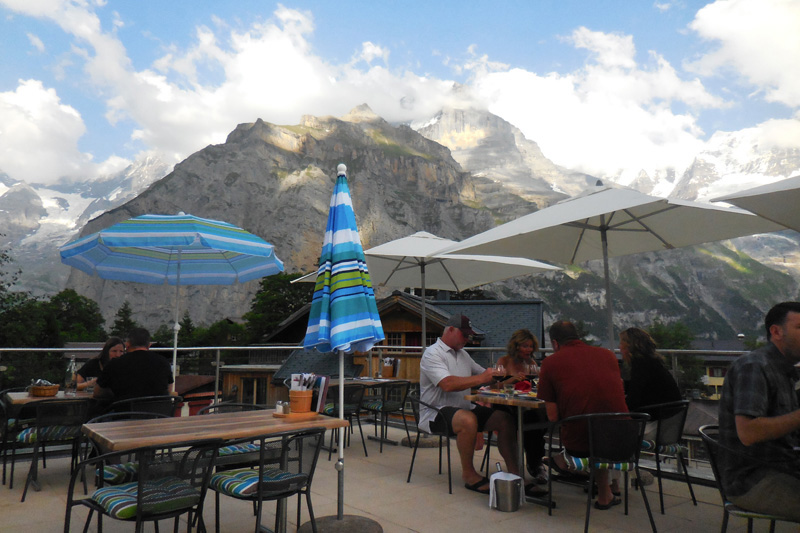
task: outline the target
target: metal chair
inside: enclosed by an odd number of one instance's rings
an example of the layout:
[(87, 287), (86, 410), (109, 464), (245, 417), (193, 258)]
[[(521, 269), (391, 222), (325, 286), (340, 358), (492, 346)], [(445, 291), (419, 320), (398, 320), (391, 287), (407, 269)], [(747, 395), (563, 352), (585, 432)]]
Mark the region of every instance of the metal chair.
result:
[[(347, 384), (344, 389), (344, 416), (348, 421), (350, 425), (350, 431), (344, 430), (347, 437), (347, 447), (350, 443), (350, 436), (353, 432), (353, 419), (355, 416), (359, 429), (365, 456), (368, 456), (364, 435), (360, 420), (362, 405), (366, 388), (363, 384)], [(327, 398), (322, 414), (328, 416), (339, 417), (339, 392), (338, 385), (330, 385)], [(331, 460), (334, 440), (334, 436), (338, 436), (339, 429), (331, 430), (331, 435), (328, 460)]]
[(182, 396), (162, 395), (152, 396), (137, 397), (114, 401), (107, 410), (107, 412), (126, 412), (130, 411), (147, 412), (162, 414), (169, 416), (173, 416), (178, 406), (183, 400)]
[(367, 399), (362, 402), (362, 407), (366, 410), (373, 413), (376, 419), (376, 434), (377, 436), (378, 420), (380, 420), (380, 453), (382, 453), (383, 443), (387, 436), (388, 422), (389, 415), (393, 413), (400, 413), (407, 435), (409, 443), (411, 439), (407, 424), (405, 417), (405, 405), (408, 395), (410, 381), (399, 381), (385, 382), (380, 389), (380, 396), (373, 399)]
[[(263, 502), (284, 499), (294, 495), (298, 495), (297, 512), (297, 521), (299, 525), (300, 515), (301, 496), (305, 495), (313, 532), (317, 531), (313, 510), (310, 489), (325, 431), (324, 427), (235, 440), (226, 443), (235, 446), (253, 444), (260, 448), (260, 457), (257, 468), (246, 468), (217, 472), (211, 477), (210, 487), (215, 493), (215, 512), (216, 520), (215, 531), (219, 533), (220, 509), (220, 495), (254, 502), (256, 519), (255, 532), (262, 530), (261, 525)], [(286, 520), (283, 509), (279, 503), (276, 515), (276, 531), (281, 530), (280, 524)], [(275, 442), (279, 443), (280, 456), (277, 466), (269, 451)]]
[(45, 448), (48, 444), (59, 443), (70, 444), (72, 448), (70, 469), (74, 470), (79, 458), (80, 429), (88, 418), (89, 402), (83, 399), (55, 399), (36, 402), (36, 422), (34, 426), (20, 431), (16, 434), (12, 451), (11, 479), (10, 486), (13, 482), (16, 450), (19, 445), (33, 445), (33, 453), (29, 470), (21, 499), (24, 503), (30, 484), (34, 484), (34, 489), (38, 491), (38, 466), (40, 452), (42, 456), (42, 467), (46, 468)]
[(717, 487), (723, 503), (723, 518), (721, 528), (722, 533), (726, 533), (729, 517), (730, 515), (747, 519), (747, 529), (748, 533), (752, 533), (753, 529), (753, 519), (770, 520), (769, 532), (773, 533), (775, 529), (775, 521), (782, 521), (798, 523), (791, 518), (775, 515), (766, 514), (747, 510), (734, 504), (726, 497), (719, 473), (717, 463), (720, 445), (719, 442), (719, 425), (706, 425), (699, 428), (699, 433), (706, 447), (716, 482)]
[[(651, 417), (644, 413), (595, 413), (569, 417), (559, 421), (550, 428), (549, 464), (553, 465), (553, 436), (566, 424), (586, 424), (589, 442), (589, 457), (575, 457), (565, 454), (565, 458), (575, 472), (589, 472), (589, 488), (594, 487), (595, 469), (618, 470), (624, 472), (625, 498), (625, 514), (628, 515), (628, 472), (634, 471), (639, 478), (639, 455), (646, 422)], [(585, 525), (584, 531), (588, 533), (591, 505), (594, 494), (594, 490), (587, 490)], [(644, 487), (640, 488), (653, 532), (656, 528)], [(552, 514), (553, 503), (552, 496), (552, 484), (553, 476), (549, 476), (547, 502), (548, 514)]]
[(420, 414), (420, 405), (423, 405), (438, 412), (440, 410), (421, 400), (415, 392), (408, 393), (408, 399), (411, 404), (417, 428), (417, 434), (413, 450), (411, 462), (407, 479), (407, 483), (410, 483), (421, 434), (424, 433), (428, 435), (439, 437), (439, 474), (442, 474), (442, 444), (443, 440), (446, 442), (447, 454), (448, 486), (450, 495), (452, 493), (452, 481), (450, 451), (450, 437), (455, 436), (446, 418), (447, 428), (447, 432), (437, 433), (439, 432), (429, 432), (422, 429), (419, 424)]
[(687, 469), (688, 463), (684, 455), (684, 449), (681, 444), (681, 440), (690, 402), (687, 400), (642, 406), (638, 411), (650, 414), (657, 424), (656, 440), (642, 440), (642, 451), (654, 453), (656, 461), (660, 507), (661, 514), (665, 514), (663, 494), (661, 464), (663, 455), (674, 455), (680, 464), (678, 468), (683, 470), (684, 478), (689, 489), (693, 505), (698, 506)]
[[(216, 470), (222, 470), (240, 468), (257, 465), (260, 457), (260, 446), (249, 442), (236, 445), (227, 443), (222, 445), (219, 450), (216, 462)], [(232, 402), (219, 402), (205, 407), (198, 411), (198, 416), (212, 416), (223, 413), (265, 410), (266, 406), (259, 404)], [(276, 462), (279, 458), (279, 446), (274, 444), (269, 452)]]
[(75, 482), (86, 469), (103, 471), (107, 463), (116, 461), (120, 452), (116, 452), (87, 459), (73, 472), (70, 480), (64, 525), (64, 532), (69, 533), (71, 517), (73, 507), (80, 505), (88, 507), (89, 511), (84, 528), (86, 532), (93, 516), (97, 511), (97, 530), (102, 532), (102, 520), (104, 516), (117, 520), (135, 522), (135, 529), (137, 533), (142, 531), (144, 522), (151, 521), (155, 523), (160, 520), (174, 518), (174, 531), (178, 530), (179, 516), (189, 513), (187, 530), (191, 531), (193, 524), (197, 522), (199, 531), (205, 531), (202, 513), (204, 501), (216, 456), (221, 440), (212, 440), (197, 442), (187, 442), (166, 446), (151, 446), (128, 450), (136, 459), (137, 480), (118, 485), (107, 486), (101, 477), (99, 481), (100, 485), (88, 498), (74, 499)]
[[(2, 433), (2, 451), (3, 461), (2, 484), (5, 485), (6, 479), (8, 452), (9, 447), (13, 446), (13, 440), (18, 432), (34, 424), (35, 424), (35, 412), (32, 406), (23, 406), (16, 414), (12, 411), (11, 406), (6, 404), (5, 397), (6, 393), (19, 392), (26, 392), (28, 388), (22, 387), (18, 387), (0, 391), (0, 415), (2, 418), (2, 425), (0, 429)], [(13, 489), (13, 479), (8, 487)]]

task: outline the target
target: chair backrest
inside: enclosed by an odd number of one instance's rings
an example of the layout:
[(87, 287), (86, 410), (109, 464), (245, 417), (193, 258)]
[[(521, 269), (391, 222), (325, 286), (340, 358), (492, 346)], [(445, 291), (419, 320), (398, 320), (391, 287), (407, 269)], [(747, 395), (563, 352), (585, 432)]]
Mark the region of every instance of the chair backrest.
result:
[(198, 415), (217, 414), (221, 413), (238, 412), (261, 410), (267, 409), (267, 406), (259, 404), (232, 402), (219, 402), (207, 406), (201, 409), (197, 413)]
[[(420, 427), (419, 423), (420, 417), (420, 406), (425, 406), (439, 413), (439, 409), (421, 400), (417, 391), (409, 391), (406, 397), (411, 405), (414, 417), (415, 423), (419, 431), (429, 434), (440, 435), (438, 432), (429, 432)], [(454, 433), (448, 428), (448, 435), (453, 437)]]
[(131, 398), (116, 401), (111, 404), (109, 408), (109, 412), (125, 412), (130, 411), (147, 412), (163, 414), (169, 416), (173, 416), (177, 405), (184, 400), (181, 396), (162, 395), (158, 396), (150, 396)]
[(680, 443), (682, 436), (685, 422), (690, 404), (689, 400), (677, 401), (640, 407), (639, 411), (650, 413), (653, 418), (657, 420), (658, 426), (656, 440), (656, 444), (660, 446), (670, 445)]
[[(361, 404), (365, 394), (366, 388), (365, 384), (356, 383), (352, 384), (347, 384), (344, 388), (344, 404), (347, 406), (353, 406), (353, 409), (360, 410)], [(326, 401), (327, 404), (333, 403), (333, 404), (338, 406), (339, 400), (339, 384), (331, 384), (328, 389)]]
[(704, 425), (699, 428), (699, 433), (705, 445), (716, 483), (718, 489), (721, 497), (724, 503), (728, 501), (725, 494), (718, 468), (719, 444), (719, 425)]
[(407, 399), (410, 386), (410, 381), (400, 380), (402, 381), (393, 381), (385, 383), (381, 388), (382, 390), (382, 397), (384, 406), (386, 406), (388, 402), (394, 403), (398, 401), (402, 409)]
[(89, 401), (84, 399), (77, 399), (69, 400), (59, 399), (55, 400), (44, 400), (36, 403), (36, 428), (42, 428), (52, 426), (79, 426), (83, 424), (88, 420), (89, 406)]
[[(649, 415), (642, 413), (595, 413), (580, 416), (588, 422), (588, 431), (590, 454), (593, 458), (606, 460), (612, 462), (634, 462), (638, 461), (642, 438)], [(575, 420), (581, 417), (570, 417)]]

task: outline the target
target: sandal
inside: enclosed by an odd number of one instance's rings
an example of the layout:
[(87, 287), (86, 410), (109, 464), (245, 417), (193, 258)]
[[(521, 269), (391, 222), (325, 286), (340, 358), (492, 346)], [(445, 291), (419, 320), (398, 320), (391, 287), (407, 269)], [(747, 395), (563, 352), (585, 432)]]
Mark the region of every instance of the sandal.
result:
[[(479, 493), (488, 495), (490, 490), (489, 484), (490, 482), (488, 478), (482, 477), (480, 480), (472, 484), (465, 483), (465, 488), (471, 491)], [(483, 487), (487, 490), (478, 490)]]
[(599, 503), (599, 501), (595, 501), (594, 505), (595, 509), (602, 510), (607, 510), (614, 506), (622, 504), (621, 498), (613, 497), (609, 503), (604, 505)]

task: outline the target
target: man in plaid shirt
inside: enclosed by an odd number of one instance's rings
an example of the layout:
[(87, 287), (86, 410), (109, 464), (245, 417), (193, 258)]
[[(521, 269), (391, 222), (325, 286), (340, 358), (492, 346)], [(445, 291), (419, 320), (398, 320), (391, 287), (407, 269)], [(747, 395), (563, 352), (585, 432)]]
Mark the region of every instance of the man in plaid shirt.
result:
[(728, 497), (732, 502), (747, 510), (784, 516), (800, 521), (800, 407), (797, 394), (799, 372), (795, 366), (800, 360), (800, 302), (784, 302), (774, 306), (766, 315), (765, 322), (768, 344), (740, 357), (732, 364), (726, 375), (719, 410), (720, 445), (719, 460), (721, 481)]

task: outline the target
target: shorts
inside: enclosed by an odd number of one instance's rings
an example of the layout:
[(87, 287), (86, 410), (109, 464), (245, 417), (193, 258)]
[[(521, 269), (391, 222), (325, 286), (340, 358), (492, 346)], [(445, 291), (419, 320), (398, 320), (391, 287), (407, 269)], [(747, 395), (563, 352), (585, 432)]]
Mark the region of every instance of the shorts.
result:
[[(448, 427), (452, 427), (452, 420), (456, 412), (462, 409), (461, 408), (446, 406), (441, 408), (435, 419), (430, 422), (431, 431), (435, 433), (445, 433)], [(482, 432), (487, 422), (494, 412), (494, 409), (479, 405), (474, 405), (471, 411), (477, 418), (478, 428), (478, 432)], [(451, 430), (450, 434), (453, 434)]]

